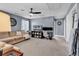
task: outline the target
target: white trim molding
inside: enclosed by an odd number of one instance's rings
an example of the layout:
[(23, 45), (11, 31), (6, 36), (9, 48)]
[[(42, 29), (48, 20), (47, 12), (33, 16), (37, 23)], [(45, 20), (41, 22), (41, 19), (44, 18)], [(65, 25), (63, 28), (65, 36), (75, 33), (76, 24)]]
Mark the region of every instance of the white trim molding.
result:
[(66, 37), (63, 35), (54, 35), (54, 37)]
[(54, 38), (57, 40), (59, 40), (60, 37), (65, 40), (65, 37), (61, 35), (54, 35), (53, 39)]

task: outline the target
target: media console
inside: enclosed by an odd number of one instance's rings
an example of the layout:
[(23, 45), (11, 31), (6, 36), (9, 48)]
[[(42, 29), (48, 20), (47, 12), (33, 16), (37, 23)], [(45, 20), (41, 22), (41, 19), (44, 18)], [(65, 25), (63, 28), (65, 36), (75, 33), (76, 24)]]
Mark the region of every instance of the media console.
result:
[(40, 25), (34, 25), (33, 27), (33, 31), (31, 31), (31, 37), (40, 38), (47, 38), (52, 39), (53, 35), (53, 27), (44, 27)]
[(31, 31), (31, 37), (42, 38), (43, 38), (43, 32), (41, 31)]

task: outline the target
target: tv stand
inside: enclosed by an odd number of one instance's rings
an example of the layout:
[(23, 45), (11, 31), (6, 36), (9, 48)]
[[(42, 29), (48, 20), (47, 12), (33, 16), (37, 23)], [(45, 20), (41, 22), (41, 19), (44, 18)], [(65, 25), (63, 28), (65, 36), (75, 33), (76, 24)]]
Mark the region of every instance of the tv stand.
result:
[(31, 37), (39, 38), (43, 38), (43, 32), (41, 31), (31, 31)]

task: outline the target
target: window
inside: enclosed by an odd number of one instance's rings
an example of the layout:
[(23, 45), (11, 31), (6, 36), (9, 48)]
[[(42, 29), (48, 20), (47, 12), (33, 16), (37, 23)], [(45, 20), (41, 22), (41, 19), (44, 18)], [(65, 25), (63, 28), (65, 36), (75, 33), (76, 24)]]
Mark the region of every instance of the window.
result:
[(26, 31), (24, 32), (29, 31), (29, 21), (25, 20), (22, 19), (21, 31), (22, 30)]

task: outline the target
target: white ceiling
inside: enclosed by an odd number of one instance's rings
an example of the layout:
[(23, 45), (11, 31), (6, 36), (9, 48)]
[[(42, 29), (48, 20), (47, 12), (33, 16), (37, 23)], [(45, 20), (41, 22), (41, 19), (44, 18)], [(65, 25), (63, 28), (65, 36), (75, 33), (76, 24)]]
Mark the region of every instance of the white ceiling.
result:
[[(59, 18), (60, 18), (64, 17), (71, 5), (71, 3), (3, 3), (1, 4), (0, 2), (0, 10), (2, 10), (16, 15), (22, 16), (26, 18), (37, 18), (42, 17), (55, 16)], [(31, 8), (35, 9), (32, 11), (40, 11), (43, 13), (41, 14), (34, 15), (31, 17), (29, 16), (30, 8)], [(25, 11), (22, 11), (23, 10)]]

